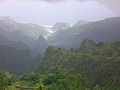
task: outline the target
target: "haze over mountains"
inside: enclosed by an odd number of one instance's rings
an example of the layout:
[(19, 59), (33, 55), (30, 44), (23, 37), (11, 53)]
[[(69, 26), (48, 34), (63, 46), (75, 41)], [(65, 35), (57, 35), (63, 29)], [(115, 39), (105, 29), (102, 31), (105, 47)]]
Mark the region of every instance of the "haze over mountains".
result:
[(86, 38), (88, 38), (98, 43), (99, 42), (113, 42), (120, 41), (120, 17), (116, 17), (110, 18), (103, 20), (94, 22), (86, 21), (78, 21), (75, 25), (71, 25), (66, 23), (57, 23), (52, 27), (46, 27), (35, 24), (25, 24), (15, 21), (9, 17), (1, 17), (0, 20), (0, 66), (0, 70), (4, 69), (8, 69), (12, 71), (15, 74), (19, 75), (23, 73), (29, 72), (35, 69), (35, 67), (39, 64), (42, 59), (47, 48), (52, 45), (53, 46), (69, 49), (73, 48), (74, 49), (78, 49), (80, 46), (82, 41)]
[[(35, 59), (33, 59), (37, 57), (37, 55), (44, 55), (43, 54), (44, 52), (48, 45), (48, 44), (44, 38), (43, 36), (49, 33), (48, 32), (48, 31), (43, 28), (45, 27), (40, 27), (39, 25), (31, 24), (23, 24), (15, 21), (8, 17), (3, 17), (5, 18), (0, 18), (0, 63), (1, 61), (0, 69), (8, 69), (12, 71), (13, 72), (18, 75), (27, 72), (29, 72), (34, 69), (39, 62)], [(40, 59), (41, 56), (39, 56)], [(38, 46), (39, 44), (39, 48)]]
[(0, 0), (0, 90), (120, 90), (120, 0)]
[(0, 29), (1, 35), (11, 41), (20, 42), (21, 42), (29, 46), (29, 47), (33, 47), (34, 48), (33, 42), (34, 43), (35, 43), (38, 41), (36, 40), (41, 38), (39, 37), (43, 38), (47, 33), (48, 35), (48, 31), (43, 27), (36, 24), (31, 24), (33, 23), (29, 24), (23, 24), (15, 21), (9, 17), (2, 17), (0, 20)]
[(50, 38), (49, 36), (49, 41), (54, 44), (61, 47), (66, 48), (78, 48), (83, 40), (86, 38), (88, 38), (95, 41), (96, 42), (110, 42), (119, 41), (120, 39), (120, 17), (112, 17), (114, 18), (109, 18), (104, 20), (93, 22), (89, 22), (79, 23), (80, 21), (75, 25), (72, 27), (65, 30), (62, 30), (58, 32), (55, 32)]

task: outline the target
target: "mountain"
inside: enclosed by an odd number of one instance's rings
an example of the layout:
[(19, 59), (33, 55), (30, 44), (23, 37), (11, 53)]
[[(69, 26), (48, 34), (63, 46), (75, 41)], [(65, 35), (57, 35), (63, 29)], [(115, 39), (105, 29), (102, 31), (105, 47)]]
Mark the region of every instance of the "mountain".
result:
[[(43, 54), (44, 50), (45, 52), (45, 47), (47, 48), (46, 46), (49, 44), (47, 43), (43, 43), (43, 42), (47, 42), (48, 41), (44, 39), (40, 41), (39, 39), (40, 39), (39, 37), (43, 38), (43, 37), (49, 33), (46, 29), (45, 27), (40, 26), (36, 24), (23, 24), (15, 21), (9, 17), (1, 17), (0, 20), (0, 33), (2, 36), (3, 37), (11, 41), (17, 42), (18, 43), (20, 42), (26, 44), (32, 55), (33, 56), (37, 56), (39, 54)], [(36, 48), (35, 45), (37, 43), (39, 43), (39, 49), (38, 46)], [(45, 46), (44, 49), (43, 46)], [(44, 44), (48, 44), (47, 45), (46, 45)]]
[(20, 42), (16, 42), (8, 40), (1, 36), (0, 37), (0, 70), (2, 70), (6, 69), (11, 71), (16, 75), (20, 75), (31, 71), (35, 69), (36, 65), (39, 65), (36, 63), (39, 63), (39, 59), (38, 62), (35, 58), (34, 60), (27, 46), (24, 44)]
[(92, 52), (96, 47), (96, 43), (91, 40), (87, 38), (84, 40), (83, 41), (80, 46), (79, 50), (83, 51), (84, 53), (87, 52), (85, 53)]
[(1, 18), (0, 19), (0, 63), (0, 70), (7, 69), (11, 71), (16, 75), (20, 75), (31, 71), (35, 69), (36, 65), (37, 66), (41, 59), (43, 55), (43, 54), (48, 46), (47, 39), (46, 41), (43, 36), (49, 33), (44, 29), (38, 25), (34, 24), (24, 24), (17, 22), (13, 20), (9, 17), (3, 17)]
[(32, 52), (33, 56), (39, 55), (39, 53), (42, 57), (43, 56), (45, 52), (49, 45), (49, 44), (45, 38), (41, 36), (39, 38), (33, 42), (30, 49), (31, 49), (31, 54)]
[(9, 40), (13, 41), (17, 41), (21, 42), (20, 41), (24, 43), (29, 44), (34, 40), (38, 39), (40, 37), (38, 36), (43, 36), (49, 33), (47, 32), (49, 31), (45, 30), (45, 28), (36, 24), (31, 24), (33, 23), (26, 24), (20, 23), (16, 21), (15, 21), (9, 17), (1, 17), (0, 20), (0, 31), (5, 34), (4, 35), (6, 38), (7, 36)]
[(71, 27), (70, 24), (66, 23), (57, 23), (53, 26), (53, 30), (57, 31), (62, 30), (64, 30)]
[[(76, 74), (80, 74), (88, 79), (92, 87), (93, 86), (97, 84), (103, 87), (108, 89), (105, 90), (113, 90), (118, 87), (120, 82), (119, 83), (120, 71), (119, 73), (120, 67), (120, 48), (120, 42), (108, 43), (107, 42), (95, 43), (94, 41), (86, 39), (86, 40), (83, 41), (80, 48), (84, 47), (84, 49), (79, 49), (75, 51), (73, 51), (62, 49), (57, 47), (51, 46), (46, 50), (45, 56), (41, 62), (36, 70), (36, 72), (42, 73), (49, 73), (56, 68), (62, 69), (63, 70), (68, 73), (76, 75)], [(88, 52), (89, 51), (85, 48), (88, 48), (88, 45), (90, 49), (93, 49)], [(113, 88), (108, 88), (110, 86)], [(108, 83), (107, 85), (104, 83)], [(89, 41), (89, 45), (88, 43)]]
[(74, 26), (74, 27), (78, 27), (92, 23), (89, 21), (85, 21), (81, 20), (77, 22)]
[[(111, 66), (113, 62), (116, 63), (114, 62), (119, 62), (120, 42), (109, 43), (105, 42), (107, 43), (100, 42), (102, 43), (95, 43), (94, 41), (90, 40), (92, 42), (89, 42), (90, 43), (92, 44), (88, 44), (88, 38), (87, 40), (86, 38), (82, 43), (79, 49), (74, 51), (64, 49), (53, 46), (49, 46), (48, 49), (47, 49), (44, 57), (37, 69), (38, 72), (43, 73), (49, 72), (53, 69), (57, 67), (60, 68), (61, 68), (67, 71), (67, 72), (76, 73), (84, 73), (84, 74), (86, 73), (86, 69), (85, 72), (84, 71), (85, 67), (87, 69), (89, 69), (93, 67), (95, 68), (93, 69), (99, 69), (97, 68), (102, 66), (111, 64)], [(86, 52), (88, 47), (93, 50), (89, 50), (92, 52)], [(98, 67), (96, 66), (91, 66), (95, 64), (96, 64), (98, 65)], [(86, 66), (87, 64), (89, 65), (88, 67)], [(113, 68), (112, 65), (111, 68)]]
[(21, 23), (18, 22), (13, 20), (12, 18), (8, 17), (1, 17), (0, 20), (0, 28), (1, 26), (3, 30), (10, 31), (18, 31), (25, 35), (26, 36), (30, 38), (36, 39), (39, 38), (40, 35), (43, 36), (49, 33), (47, 32), (49, 31), (45, 30), (46, 29), (42, 26), (40, 26), (36, 24), (29, 23), (25, 24)]
[(114, 17), (112, 18), (108, 18), (104, 20), (99, 21), (91, 22), (90, 23), (81, 25), (81, 22), (80, 25), (75, 25), (72, 27), (65, 30), (59, 31), (60, 32), (55, 32), (54, 34), (50, 36), (48, 40), (49, 40), (49, 42), (55, 45), (60, 47), (69, 49), (71, 48), (75, 48), (75, 49), (79, 48), (80, 45), (82, 41), (86, 38), (88, 38), (96, 42), (111, 42), (120, 41), (120, 17)]

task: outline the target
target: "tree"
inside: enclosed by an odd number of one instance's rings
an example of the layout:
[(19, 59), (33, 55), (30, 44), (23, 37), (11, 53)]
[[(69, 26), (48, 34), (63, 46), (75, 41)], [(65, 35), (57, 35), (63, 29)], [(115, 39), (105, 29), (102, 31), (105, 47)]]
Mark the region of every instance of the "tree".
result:
[(26, 81), (32, 84), (34, 84), (38, 83), (40, 78), (38, 74), (33, 72), (30, 73), (23, 75), (24, 76), (20, 79)]
[(58, 68), (56, 68), (52, 70), (50, 74), (47, 75), (47, 79), (46, 77), (43, 81), (44, 86), (45, 85), (49, 85), (54, 83), (58, 83), (60, 80), (65, 78), (65, 72), (62, 70)]
[(39, 84), (39, 90), (43, 90), (43, 86), (44, 88), (43, 84)]

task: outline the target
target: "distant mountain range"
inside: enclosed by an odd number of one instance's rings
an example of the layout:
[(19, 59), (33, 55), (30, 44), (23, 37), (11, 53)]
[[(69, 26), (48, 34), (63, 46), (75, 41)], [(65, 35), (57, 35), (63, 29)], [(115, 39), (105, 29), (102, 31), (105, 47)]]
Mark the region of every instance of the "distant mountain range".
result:
[(63, 30), (67, 29), (71, 27), (71, 25), (67, 23), (57, 23), (53, 26), (53, 30), (57, 31), (62, 30)]
[[(9, 17), (2, 17), (0, 18), (0, 33), (1, 33), (1, 35), (11, 41), (20, 42), (26, 44), (28, 46), (28, 48), (30, 48), (30, 50), (32, 50), (31, 52), (36, 51), (34, 53), (36, 53), (36, 56), (37, 54), (43, 54), (43, 53), (46, 50), (42, 47), (41, 46), (47, 46), (48, 45), (47, 43), (42, 43), (38, 45), (40, 46), (39, 48), (40, 49), (38, 53), (38, 49), (37, 50), (33, 50), (33, 49), (37, 49), (34, 47), (36, 43), (38, 44), (40, 42), (40, 40), (42, 40), (41, 42), (43, 42), (43, 39), (40, 38), (44, 38), (45, 35), (47, 35), (49, 33), (46, 29), (45, 27), (43, 27), (36, 24), (23, 24), (15, 21)], [(44, 39), (44, 42), (48, 42)], [(47, 45), (44, 45), (44, 44), (47, 44)], [(37, 40), (40, 39), (40, 40)], [(39, 41), (39, 42), (36, 41)], [(40, 48), (41, 47), (41, 49)], [(46, 47), (47, 48), (47, 47)]]
[(120, 41), (120, 17), (112, 17), (114, 18), (109, 18), (104, 20), (93, 22), (88, 22), (84, 21), (84, 23), (81, 23), (80, 21), (75, 25), (72, 27), (65, 30), (62, 30), (58, 32), (56, 32), (52, 35), (49, 38), (49, 42), (55, 45), (60, 47), (69, 49), (72, 48), (79, 48), (80, 45), (82, 41), (86, 38), (88, 38), (95, 41), (96, 42), (109, 42)]
[[(47, 53), (46, 49), (50, 46), (60, 47), (61, 48), (74, 50), (77, 49), (83, 50), (82, 49), (78, 47), (83, 44), (83, 48), (87, 46), (88, 45), (93, 46), (93, 47), (87, 47), (88, 49), (92, 49), (94, 48), (94, 42), (93, 43), (89, 43), (86, 45), (85, 46), (83, 42), (81, 45), (81, 42), (85, 39), (89, 41), (89, 39), (95, 41), (95, 43), (104, 42), (113, 42), (120, 41), (120, 17), (116, 17), (110, 18), (103, 20), (94, 22), (84, 21), (79, 21), (74, 25), (72, 25), (72, 26), (66, 23), (57, 23), (52, 27), (47, 27), (41, 26), (34, 24), (25, 24), (15, 21), (9, 17), (4, 17), (0, 18), (0, 64), (0, 70), (4, 69), (8, 69), (15, 73), (15, 74), (20, 75), (20, 74), (34, 70), (35, 68), (40, 62), (44, 56), (45, 50)], [(51, 53), (48, 54), (52, 54), (52, 51)]]
[(25, 35), (26, 36), (30, 38), (34, 38), (35, 39), (39, 38), (40, 35), (43, 36), (47, 34), (48, 34), (48, 32), (44, 26), (36, 25), (38, 24), (29, 23), (25, 24), (21, 23), (18, 22), (13, 20), (12, 18), (8, 17), (1, 17), (0, 20), (0, 25), (1, 29), (3, 29), (5, 31), (18, 31)]
[(34, 62), (30, 52), (28, 48), (25, 44), (17, 42), (11, 41), (8, 40), (0, 36), (0, 70), (2, 70), (6, 69), (11, 71), (15, 74), (18, 75), (22, 74), (26, 72), (29, 72), (34, 69), (36, 64), (34, 63), (38, 61), (36, 61)]
[[(40, 25), (30, 24), (25, 24), (19, 23), (15, 21), (8, 17), (3, 17), (1, 18), (0, 19), (0, 63), (0, 70), (7, 69), (11, 71), (15, 74), (18, 75), (28, 72), (32, 71), (37, 66), (40, 61), (41, 57), (45, 51), (47, 49), (48, 45), (47, 41), (44, 39), (44, 35), (48, 34), (48, 31), (43, 27), (38, 26)], [(40, 57), (39, 58), (39, 59), (36, 58)]]

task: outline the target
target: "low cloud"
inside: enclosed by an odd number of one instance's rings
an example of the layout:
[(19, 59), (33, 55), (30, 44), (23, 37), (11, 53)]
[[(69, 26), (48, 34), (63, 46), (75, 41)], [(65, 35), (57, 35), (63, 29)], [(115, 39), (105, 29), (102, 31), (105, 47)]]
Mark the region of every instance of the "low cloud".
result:
[(51, 2), (56, 2), (67, 1), (65, 0), (41, 0), (39, 1)]
[[(67, 0), (0, 0), (1, 2), (4, 2), (4, 1), (45, 1), (45, 2), (61, 2), (61, 1), (67, 1)], [(69, 0), (68, 0), (69, 1)]]
[[(120, 0), (72, 0), (75, 1), (96, 1), (104, 5), (112, 10), (117, 13), (120, 14)], [(10, 1), (41, 1), (51, 3), (60, 2), (69, 1), (71, 0), (0, 0), (1, 2)]]
[(120, 0), (98, 0), (98, 1), (111, 9), (115, 12), (119, 14), (120, 14)]
[(120, 15), (120, 0), (76, 0), (79, 1), (96, 1), (104, 5), (112, 10), (116, 13)]

